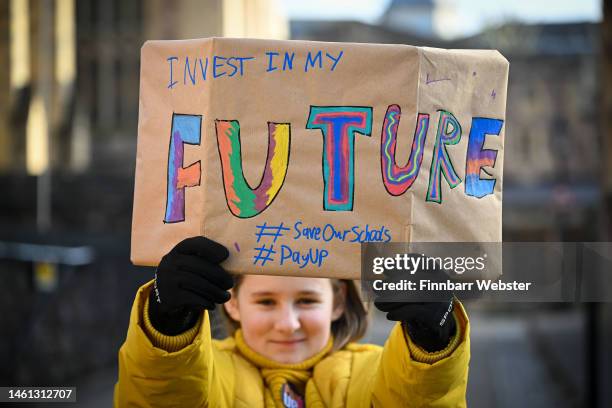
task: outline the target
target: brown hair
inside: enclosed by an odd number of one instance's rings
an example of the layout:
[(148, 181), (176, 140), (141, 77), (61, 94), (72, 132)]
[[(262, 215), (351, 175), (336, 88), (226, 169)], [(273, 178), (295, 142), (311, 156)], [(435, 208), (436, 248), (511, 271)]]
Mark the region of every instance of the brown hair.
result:
[[(350, 280), (331, 279), (334, 301), (334, 306), (341, 301), (345, 301), (345, 306), (344, 311), (340, 317), (331, 323), (331, 331), (334, 339), (332, 351), (341, 350), (347, 343), (356, 341), (363, 337), (368, 329), (369, 319), (368, 313), (361, 299), (355, 282)], [(236, 330), (240, 327), (240, 323), (232, 319), (227, 313), (224, 307), (220, 307), (225, 318), (227, 331), (229, 335), (233, 335)], [(245, 275), (235, 275), (233, 291), (236, 296)], [(344, 297), (342, 290), (343, 286), (346, 288)]]

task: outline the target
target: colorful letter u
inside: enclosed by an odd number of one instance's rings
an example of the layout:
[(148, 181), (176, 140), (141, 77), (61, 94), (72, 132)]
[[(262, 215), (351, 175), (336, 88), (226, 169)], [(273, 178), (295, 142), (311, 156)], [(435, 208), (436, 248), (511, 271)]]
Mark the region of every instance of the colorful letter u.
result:
[(406, 190), (410, 188), (418, 176), (423, 158), (424, 146), (429, 124), (429, 114), (418, 114), (414, 136), (411, 151), (408, 162), (405, 167), (396, 166), (396, 155), (397, 133), (401, 114), (401, 110), (400, 106), (394, 104), (389, 106), (386, 113), (381, 134), (381, 169), (384, 186), (391, 195), (396, 196), (403, 194)]
[(223, 181), (227, 204), (232, 214), (240, 218), (249, 218), (258, 215), (268, 207), (277, 195), (284, 182), (288, 166), (290, 146), (290, 123), (276, 123), (268, 122), (268, 149), (264, 173), (259, 184), (256, 188), (252, 189), (244, 177), (241, 153), (240, 128), (239, 122), (235, 120), (215, 120), (218, 148), (222, 166)]

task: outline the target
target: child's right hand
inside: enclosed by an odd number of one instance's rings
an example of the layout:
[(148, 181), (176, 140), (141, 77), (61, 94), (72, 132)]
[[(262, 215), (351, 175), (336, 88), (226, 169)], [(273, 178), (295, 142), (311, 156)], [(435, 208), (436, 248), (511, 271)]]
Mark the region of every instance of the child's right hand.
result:
[(216, 242), (201, 236), (184, 239), (162, 258), (156, 271), (154, 287), (151, 291), (149, 299), (149, 319), (156, 330), (166, 335), (177, 335), (195, 326), (202, 309), (214, 310), (216, 303), (224, 303), (230, 299), (229, 289), (233, 287), (233, 280), (231, 275), (219, 265), (230, 255), (226, 247)]

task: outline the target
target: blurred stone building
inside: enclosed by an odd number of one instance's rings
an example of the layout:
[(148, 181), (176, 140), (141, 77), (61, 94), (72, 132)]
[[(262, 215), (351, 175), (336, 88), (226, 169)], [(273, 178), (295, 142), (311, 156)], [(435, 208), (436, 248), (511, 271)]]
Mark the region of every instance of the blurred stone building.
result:
[(500, 50), (511, 63), (508, 90), (507, 121), (504, 169), (504, 240), (581, 241), (598, 240), (602, 233), (597, 222), (601, 217), (600, 175), (603, 157), (601, 153), (599, 95), (599, 54), (600, 40), (599, 25), (592, 23), (530, 25), (510, 24), (485, 31), (479, 35), (452, 43), (451, 48), (492, 48)]
[(0, 167), (3, 172), (26, 172), (35, 175), (43, 173), (46, 168), (83, 172), (110, 159), (113, 165), (107, 169), (113, 171), (130, 169), (117, 157), (132, 159), (138, 110), (139, 50), (144, 41), (150, 39), (174, 39), (219, 36), (273, 38), (282, 39), (288, 37), (288, 24), (273, 0), (179, 0), (175, 1), (151, 0), (104, 1), (100, 0), (53, 0), (49, 1), (11, 0), (2, 2), (1, 53), (6, 64), (2, 64), (0, 95), (2, 102), (0, 144)]
[[(593, 23), (527, 25), (512, 23), (489, 29), (473, 37), (450, 41), (388, 26), (384, 17), (379, 25), (353, 21), (291, 21), (292, 38), (325, 41), (346, 41), (405, 44), (446, 48), (498, 49), (511, 63), (508, 88), (504, 174), (504, 240), (561, 241), (596, 240), (601, 232), (598, 227), (600, 200), (601, 142), (599, 134), (599, 77), (598, 70), (599, 34), (598, 25)], [(397, 4), (392, 2), (390, 8)]]
[(72, 383), (79, 375), (116, 362), (116, 353), (125, 336), (130, 306), (137, 287), (153, 276), (150, 269), (132, 267), (129, 262), (130, 233), (138, 112), (140, 46), (148, 39), (176, 39), (215, 36), (251, 37), (284, 39), (288, 37), (288, 23), (274, 0), (6, 0), (0, 2), (0, 103), (0, 232), (0, 325), (0, 384), (53, 384)]
[(423, 37), (435, 37), (434, 20), (434, 14), (437, 6), (433, 0), (392, 0), (391, 2), (379, 20), (378, 25), (389, 28), (395, 31), (416, 35)]

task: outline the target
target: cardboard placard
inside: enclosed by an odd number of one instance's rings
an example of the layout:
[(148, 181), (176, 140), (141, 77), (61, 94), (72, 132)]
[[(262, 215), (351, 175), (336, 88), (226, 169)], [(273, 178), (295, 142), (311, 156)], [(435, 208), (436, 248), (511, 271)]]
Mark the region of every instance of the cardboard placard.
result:
[(149, 41), (142, 47), (139, 124), (131, 255), (134, 264), (155, 265), (180, 239), (201, 234), (227, 245), (231, 254), (224, 266), (231, 272), (347, 278), (359, 278), (361, 241), (439, 242), (456, 241), (501, 242), (503, 146), (508, 63), (496, 50), (447, 50), (399, 45), (362, 44), (213, 38), (175, 41)]

